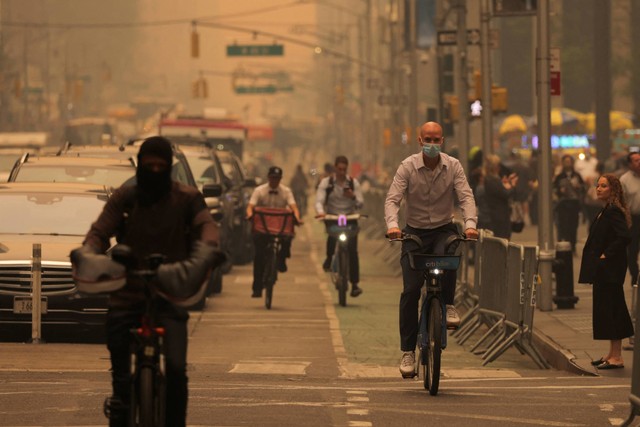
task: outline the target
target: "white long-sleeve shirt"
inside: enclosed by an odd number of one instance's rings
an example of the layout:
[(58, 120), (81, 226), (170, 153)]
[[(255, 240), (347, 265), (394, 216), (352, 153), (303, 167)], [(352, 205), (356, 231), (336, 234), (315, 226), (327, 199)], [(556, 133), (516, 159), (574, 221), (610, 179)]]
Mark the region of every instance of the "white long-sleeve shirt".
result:
[[(363, 207), (364, 199), (359, 181), (354, 178), (347, 177), (344, 183), (337, 183), (335, 176), (329, 176), (322, 179), (317, 187), (315, 207), (318, 214), (350, 214)], [(348, 185), (348, 179), (353, 179), (353, 192), (355, 199), (344, 196), (344, 187)], [(333, 177), (333, 189), (327, 198), (327, 190), (330, 185), (330, 180)]]
[(399, 166), (389, 189), (385, 203), (385, 221), (388, 229), (399, 227), (398, 214), (403, 197), (406, 202), (406, 224), (414, 228), (421, 229), (433, 229), (449, 223), (453, 220), (455, 199), (457, 199), (461, 209), (465, 228), (476, 228), (477, 220), (477, 211), (474, 197), (460, 162), (456, 159), (443, 153), (440, 154), (440, 160), (434, 169), (430, 170), (425, 166), (422, 153), (417, 153), (406, 158)]

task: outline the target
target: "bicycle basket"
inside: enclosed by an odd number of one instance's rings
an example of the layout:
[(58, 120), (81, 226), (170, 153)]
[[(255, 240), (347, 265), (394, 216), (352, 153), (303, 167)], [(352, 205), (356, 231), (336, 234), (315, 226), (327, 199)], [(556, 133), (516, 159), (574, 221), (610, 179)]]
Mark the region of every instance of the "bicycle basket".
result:
[(408, 252), (410, 266), (413, 270), (417, 270), (421, 271), (434, 269), (447, 270), (457, 270), (460, 263), (460, 256), (443, 255), (413, 254)]
[(256, 207), (254, 209), (253, 220), (253, 233), (276, 235), (294, 235), (294, 219), (293, 212), (288, 209), (278, 208)]

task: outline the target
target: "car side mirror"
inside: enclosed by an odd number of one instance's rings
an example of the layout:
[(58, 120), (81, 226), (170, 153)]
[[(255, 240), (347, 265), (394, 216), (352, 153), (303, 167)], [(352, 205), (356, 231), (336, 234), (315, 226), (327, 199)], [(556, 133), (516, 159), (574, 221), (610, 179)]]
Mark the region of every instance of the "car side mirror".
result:
[(223, 191), (222, 186), (221, 184), (205, 184), (202, 189), (203, 196), (206, 198), (215, 197), (219, 197), (221, 196)]

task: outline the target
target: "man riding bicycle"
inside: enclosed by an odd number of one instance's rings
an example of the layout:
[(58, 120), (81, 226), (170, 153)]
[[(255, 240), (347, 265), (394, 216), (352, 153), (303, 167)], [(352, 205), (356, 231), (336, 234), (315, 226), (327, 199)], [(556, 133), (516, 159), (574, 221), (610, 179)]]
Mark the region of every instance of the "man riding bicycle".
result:
[[(252, 193), (246, 211), (247, 218), (251, 218), (254, 213), (254, 207), (285, 208), (290, 208), (295, 218), (296, 222), (301, 223), (300, 215), (292, 192), (289, 187), (281, 184), (282, 176), (282, 168), (275, 166), (271, 166), (268, 172), (268, 182), (256, 187)], [(251, 298), (261, 298), (263, 287), (262, 278), (265, 265), (264, 260), (264, 256), (269, 240), (269, 234), (254, 233), (253, 237), (255, 246), (252, 293)], [(287, 272), (286, 258), (290, 257), (291, 238), (283, 236), (281, 249), (278, 255), (277, 266), (278, 271), (283, 272)]]
[[(453, 221), (455, 200), (459, 203), (464, 221), (465, 233), (468, 238), (478, 238), (476, 227), (477, 220), (475, 200), (459, 160), (440, 152), (444, 141), (442, 126), (435, 122), (427, 122), (421, 126), (418, 142), (422, 152), (407, 157), (399, 166), (389, 189), (385, 203), (385, 218), (389, 239), (400, 238), (402, 233), (399, 227), (398, 213), (402, 199), (406, 201), (406, 226), (403, 231), (410, 234), (416, 235), (422, 239), (424, 253), (444, 254), (444, 244), (449, 236), (459, 234)], [(401, 374), (406, 378), (411, 376), (415, 368), (415, 352), (418, 330), (418, 316), (420, 291), (424, 281), (422, 272), (411, 269), (407, 256), (402, 256), (401, 261), (403, 276), (403, 290), (400, 301), (400, 327), (402, 359), (400, 367)], [(460, 318), (454, 306), (456, 271), (446, 271), (443, 282), (443, 296), (447, 307), (446, 318), (448, 327), (457, 327), (460, 323)], [(404, 254), (412, 243), (405, 240), (402, 250)]]
[[(358, 209), (362, 208), (364, 200), (360, 185), (357, 179), (348, 176), (348, 159), (344, 156), (337, 156), (334, 163), (334, 173), (322, 179), (317, 187), (315, 206), (318, 218), (322, 218), (329, 214), (338, 215), (342, 214), (346, 215), (354, 213)], [(351, 296), (356, 298), (363, 292), (359, 285), (359, 264), (357, 234), (350, 238), (348, 243), (349, 261), (349, 279), (352, 285)], [(336, 244), (336, 237), (329, 234), (327, 238), (326, 251), (326, 258), (323, 264), (323, 270), (329, 271)]]
[[(218, 229), (211, 216), (202, 195), (197, 189), (172, 181), (171, 172), (173, 152), (170, 141), (158, 135), (146, 139), (139, 149), (136, 176), (137, 185), (117, 188), (105, 205), (104, 209), (85, 237), (81, 251), (88, 253), (104, 253), (110, 246), (110, 239), (116, 236), (117, 242), (130, 246), (133, 256), (134, 268), (146, 268), (145, 259), (152, 254), (163, 254), (166, 262), (178, 266), (188, 263), (192, 267), (203, 260), (202, 254), (215, 252), (218, 244)], [(126, 286), (110, 295), (107, 319), (107, 345), (110, 352), (113, 394), (109, 402), (110, 426), (127, 426), (130, 397), (130, 361), (131, 329), (139, 327), (140, 320), (145, 308), (145, 296), (142, 279), (128, 276)], [(185, 426), (188, 395), (186, 368), (188, 311), (165, 299), (158, 299), (156, 316), (159, 324), (165, 328), (166, 382), (166, 426)], [(158, 281), (155, 288), (167, 295), (174, 295), (178, 283), (163, 284)]]

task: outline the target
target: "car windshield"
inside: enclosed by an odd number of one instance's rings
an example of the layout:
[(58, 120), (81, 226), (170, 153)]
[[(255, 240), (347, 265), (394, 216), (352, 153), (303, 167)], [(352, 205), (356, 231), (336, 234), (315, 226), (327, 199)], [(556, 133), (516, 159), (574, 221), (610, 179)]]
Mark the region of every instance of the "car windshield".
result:
[(207, 156), (191, 155), (187, 155), (187, 159), (192, 172), (196, 181), (199, 185), (218, 183), (220, 180), (218, 176), (212, 159)]
[(18, 194), (0, 194), (0, 215), (3, 219), (0, 223), (0, 233), (7, 234), (40, 234), (85, 235), (102, 210), (106, 198), (92, 196), (40, 193)]
[(15, 178), (15, 182), (58, 182), (71, 183), (76, 182), (103, 185), (116, 188), (120, 186), (128, 180), (133, 178), (135, 174), (135, 170), (131, 165), (115, 166), (106, 168), (85, 166), (33, 166), (29, 167), (24, 164), (19, 170)]

